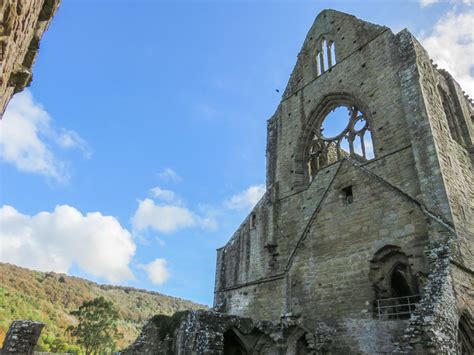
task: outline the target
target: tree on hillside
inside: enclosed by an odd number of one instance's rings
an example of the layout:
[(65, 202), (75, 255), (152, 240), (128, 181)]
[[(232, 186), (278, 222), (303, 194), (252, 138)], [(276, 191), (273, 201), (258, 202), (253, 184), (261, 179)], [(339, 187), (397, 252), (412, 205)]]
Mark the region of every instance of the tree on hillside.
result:
[(82, 350), (79, 346), (75, 345), (71, 345), (66, 342), (63, 338), (50, 335), (41, 335), (41, 336), (35, 348), (35, 351), (43, 352), (60, 353), (77, 354), (81, 354), (81, 350)]
[(112, 302), (108, 301), (104, 297), (99, 297), (92, 300), (83, 302), (79, 309), (71, 312), (70, 314), (76, 317), (78, 321), (77, 325), (68, 327), (67, 330), (76, 340), (79, 345), (83, 347), (86, 354), (96, 354), (113, 351), (115, 347), (115, 340), (119, 335), (117, 328), (117, 323), (119, 315)]

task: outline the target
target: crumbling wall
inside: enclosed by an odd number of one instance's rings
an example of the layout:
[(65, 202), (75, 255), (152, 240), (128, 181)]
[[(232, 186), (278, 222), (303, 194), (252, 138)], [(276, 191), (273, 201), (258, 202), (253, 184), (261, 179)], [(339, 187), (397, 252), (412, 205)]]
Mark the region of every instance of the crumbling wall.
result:
[(52, 19), (59, 5), (60, 0), (5, 0), (0, 3), (0, 114), (0, 118), (2, 118), (6, 106), (13, 94), (20, 92), (29, 85), (32, 79), (32, 67), (39, 48), (39, 43), (42, 36)]
[[(165, 339), (165, 343), (161, 342), (158, 349), (157, 334), (146, 326), (137, 340), (129, 349), (125, 350), (122, 354), (157, 354), (196, 355), (200, 354), (213, 355), (244, 354), (286, 354), (291, 355), (314, 354), (316, 350), (323, 354), (329, 349), (330, 335), (334, 333), (333, 329), (323, 324), (319, 324), (313, 332), (309, 332), (293, 319), (289, 318), (282, 318), (279, 322), (257, 321), (247, 318), (210, 311), (191, 311), (179, 324), (175, 331)], [(146, 347), (140, 344), (156, 344)]]
[(426, 284), (423, 291), (423, 297), (419, 305), (410, 319), (410, 325), (406, 330), (403, 338), (406, 350), (434, 354), (452, 354), (456, 353), (457, 329), (457, 312), (453, 286), (449, 271), (450, 267), (449, 247), (433, 243), (427, 247), (426, 252), (429, 261), (430, 271)]
[(181, 311), (183, 312), (178, 312), (171, 316), (161, 315), (156, 315), (149, 320), (144, 326), (136, 341), (123, 351), (120, 353), (127, 355), (152, 354), (161, 355), (172, 354), (174, 353), (173, 340), (176, 330), (187, 316), (189, 312), (187, 311)]
[(18, 321), (13, 321), (6, 335), (1, 352), (2, 355), (11, 354), (16, 354), (29, 355), (33, 354), (34, 348), (37, 343), (44, 325), (43, 323), (26, 320), (16, 320)]

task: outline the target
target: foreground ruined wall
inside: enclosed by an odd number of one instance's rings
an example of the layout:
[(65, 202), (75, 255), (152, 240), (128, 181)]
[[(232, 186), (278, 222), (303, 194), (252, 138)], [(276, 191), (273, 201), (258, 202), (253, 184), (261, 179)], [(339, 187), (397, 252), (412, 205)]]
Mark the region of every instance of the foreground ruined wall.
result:
[(325, 329), (321, 329), (317, 337), (305, 337), (306, 333), (298, 323), (289, 319), (282, 322), (276, 323), (265, 321), (256, 321), (250, 318), (228, 315), (212, 311), (189, 311), (186, 316), (172, 332), (163, 337), (163, 332), (170, 330), (159, 326), (150, 321), (143, 329), (137, 341), (121, 353), (125, 355), (151, 354), (176, 355), (196, 355), (200, 354), (213, 355), (230, 354), (228, 355), (259, 354), (306, 354), (306, 348), (321, 351), (326, 351), (328, 338)]
[(18, 321), (13, 321), (7, 333), (0, 353), (1, 355), (14, 354), (19, 354), (28, 355), (32, 354), (37, 343), (44, 325), (43, 323), (26, 320), (16, 320)]
[(39, 48), (39, 43), (51, 20), (59, 5), (60, 0), (5, 0), (0, 2), (0, 120), (2, 117), (5, 109), (9, 101), (14, 94), (19, 92), (29, 85), (32, 79), (32, 67)]

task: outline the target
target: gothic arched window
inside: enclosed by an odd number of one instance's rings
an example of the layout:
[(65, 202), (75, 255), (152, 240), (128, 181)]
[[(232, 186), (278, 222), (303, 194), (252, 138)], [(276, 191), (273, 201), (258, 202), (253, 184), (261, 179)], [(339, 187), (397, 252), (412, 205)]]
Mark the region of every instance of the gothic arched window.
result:
[(317, 171), (321, 168), (345, 157), (351, 157), (363, 161), (369, 160), (374, 158), (374, 153), (372, 141), (370, 125), (365, 115), (355, 105), (345, 104), (335, 104), (329, 109), (319, 125), (313, 133), (312, 139), (307, 149), (307, 155), (308, 159), (307, 163), (310, 180), (314, 177)]
[(327, 40), (324, 36), (320, 41), (315, 54), (316, 70), (316, 77), (327, 71), (337, 63), (336, 58), (336, 47), (335, 42), (331, 40)]

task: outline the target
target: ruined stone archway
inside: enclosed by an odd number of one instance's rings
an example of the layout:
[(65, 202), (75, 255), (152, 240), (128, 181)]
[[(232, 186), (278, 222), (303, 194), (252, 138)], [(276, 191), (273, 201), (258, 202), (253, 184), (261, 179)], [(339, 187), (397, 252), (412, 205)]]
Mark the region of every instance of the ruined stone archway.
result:
[(400, 247), (393, 245), (386, 245), (377, 251), (370, 262), (369, 278), (373, 286), (375, 295), (374, 300), (374, 313), (380, 318), (381, 315), (386, 315), (388, 319), (405, 319), (409, 318), (411, 313), (414, 309), (414, 304), (419, 302), (419, 287), (417, 279), (413, 274), (408, 256), (402, 251)]
[(391, 245), (386, 245), (378, 250), (370, 261), (370, 265), (369, 278), (373, 286), (377, 298), (386, 298), (404, 296), (411, 294), (417, 294), (419, 289), (417, 280), (412, 272), (408, 256), (403, 252), (399, 246)]

